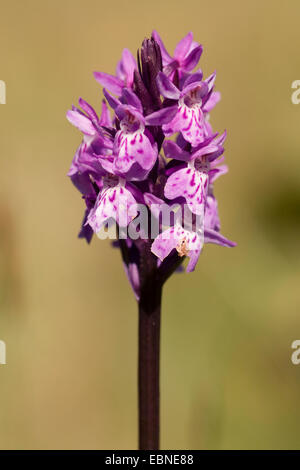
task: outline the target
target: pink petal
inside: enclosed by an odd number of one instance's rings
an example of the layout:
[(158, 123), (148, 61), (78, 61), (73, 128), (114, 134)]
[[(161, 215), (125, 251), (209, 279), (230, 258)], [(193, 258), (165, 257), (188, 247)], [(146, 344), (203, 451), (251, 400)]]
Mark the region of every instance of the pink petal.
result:
[(165, 124), (169, 122), (174, 118), (176, 114), (178, 109), (177, 105), (169, 107), (165, 108), (164, 108), (151, 114), (147, 116), (146, 115), (145, 121), (147, 125), (161, 125)]
[(194, 69), (197, 65), (199, 61), (203, 51), (203, 47), (200, 45), (199, 45), (191, 51), (182, 63), (182, 68), (183, 66), (185, 70), (190, 71)]
[(226, 247), (234, 247), (238, 244), (226, 238), (218, 232), (215, 231), (210, 229), (205, 228), (204, 236), (205, 238), (205, 243), (211, 243), (220, 245)]
[(175, 235), (175, 232), (174, 227), (172, 227), (163, 232), (163, 233), (159, 234), (154, 241), (151, 248), (152, 253), (154, 254), (162, 261), (167, 257), (174, 248), (176, 248), (178, 241)]
[(117, 77), (115, 77), (109, 74), (107, 74), (103, 72), (94, 72), (94, 76), (97, 81), (104, 87), (108, 89), (111, 92), (119, 96), (121, 95), (123, 86), (123, 82)]
[(201, 108), (190, 108), (184, 105), (178, 108), (178, 112), (174, 119), (170, 123), (163, 125), (163, 130), (166, 136), (170, 136), (176, 132), (181, 132), (185, 140), (191, 143), (192, 146), (194, 147), (198, 145), (203, 142), (204, 138), (205, 124), (204, 117)]
[(166, 158), (173, 158), (177, 160), (186, 161), (186, 162), (191, 160), (191, 154), (181, 149), (176, 143), (172, 141), (166, 140), (163, 145), (163, 147), (165, 154)]
[(176, 225), (166, 230), (157, 236), (152, 245), (151, 250), (162, 262), (175, 247), (177, 249), (179, 256), (186, 256), (190, 257), (190, 261), (187, 267), (187, 272), (193, 271), (197, 262), (203, 245), (203, 241), (200, 235), (194, 232), (184, 229), (180, 225)]
[(135, 200), (131, 193), (125, 187), (115, 186), (114, 187), (103, 190), (98, 196), (94, 207), (90, 213), (88, 219), (88, 223), (93, 229), (95, 233), (99, 232), (101, 228), (108, 220), (112, 218), (118, 223), (120, 227), (126, 227), (137, 215), (137, 205)]
[(174, 172), (168, 179), (166, 183), (164, 193), (167, 198), (171, 200), (181, 196), (185, 198), (188, 206), (192, 213), (200, 215), (203, 213), (203, 208), (205, 203), (208, 185), (208, 175), (191, 168), (186, 168)]
[(81, 98), (79, 98), (79, 104), (83, 111), (87, 114), (90, 119), (96, 121), (94, 122), (98, 122), (98, 116), (93, 107), (83, 99)]
[(101, 126), (110, 127), (112, 126), (112, 122), (109, 110), (105, 100), (103, 100), (102, 103), (102, 111), (99, 123)]
[(189, 32), (177, 45), (174, 52), (174, 58), (180, 62), (184, 59), (189, 52), (191, 48), (193, 41), (193, 33)]
[(118, 64), (117, 69), (117, 76), (128, 88), (132, 87), (134, 74), (134, 70), (138, 67), (137, 66), (135, 59), (130, 51), (126, 47), (123, 51), (121, 60)]
[(115, 138), (114, 154), (116, 155), (115, 166), (117, 171), (126, 173), (135, 161), (145, 170), (150, 170), (153, 166), (157, 158), (157, 151), (152, 146), (147, 136), (140, 132), (129, 134), (119, 130)]
[(82, 114), (77, 111), (73, 111), (69, 110), (66, 116), (70, 123), (74, 125), (76, 127), (82, 132), (87, 135), (95, 135), (96, 131), (92, 123), (89, 118)]
[(163, 72), (159, 72), (156, 79), (157, 84), (160, 92), (164, 97), (175, 100), (179, 99), (180, 95), (180, 91), (178, 89), (171, 81)]
[(210, 112), (216, 105), (220, 100), (221, 99), (221, 95), (220, 92), (213, 92), (208, 100), (203, 107), (203, 111), (206, 112)]

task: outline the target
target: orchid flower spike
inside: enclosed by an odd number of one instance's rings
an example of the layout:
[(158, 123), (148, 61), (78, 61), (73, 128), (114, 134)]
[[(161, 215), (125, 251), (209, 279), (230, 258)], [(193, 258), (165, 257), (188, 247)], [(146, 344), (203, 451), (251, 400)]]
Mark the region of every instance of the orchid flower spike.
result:
[[(226, 132), (219, 134), (214, 132), (208, 117), (220, 98), (220, 93), (215, 90), (216, 73), (204, 79), (202, 70), (197, 68), (203, 49), (190, 32), (178, 43), (172, 55), (168, 53), (159, 34), (154, 30), (151, 38), (144, 40), (136, 61), (129, 49), (124, 49), (116, 68), (116, 75), (99, 72), (94, 73), (95, 79), (103, 88), (104, 96), (100, 118), (91, 105), (81, 98), (78, 107), (74, 106), (67, 113), (67, 118), (82, 134), (82, 141), (76, 152), (68, 174), (85, 201), (84, 216), (79, 236), (90, 242), (93, 235), (111, 221), (116, 224), (117, 244), (121, 250), (125, 270), (137, 299), (141, 296), (145, 275), (143, 259), (151, 257), (152, 269), (156, 269), (162, 279), (166, 279), (185, 258), (189, 258), (187, 271), (194, 270), (205, 243), (213, 243), (228, 247), (236, 245), (220, 234), (220, 224), (217, 201), (214, 194), (214, 182), (228, 170), (223, 163)], [(162, 219), (174, 203), (183, 213), (189, 213), (189, 221), (170, 216), (168, 225)], [(155, 219), (156, 231), (148, 224)]]

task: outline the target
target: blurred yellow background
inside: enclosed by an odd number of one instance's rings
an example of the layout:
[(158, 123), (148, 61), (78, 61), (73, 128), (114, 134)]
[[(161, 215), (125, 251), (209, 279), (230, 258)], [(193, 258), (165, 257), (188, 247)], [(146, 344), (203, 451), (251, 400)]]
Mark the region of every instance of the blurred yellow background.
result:
[(7, 366), (0, 365), (0, 448), (5, 449), (133, 449), (137, 443), (136, 372), (137, 350), (137, 316), (135, 300), (123, 271), (118, 250), (112, 249), (109, 242), (94, 239), (90, 247), (77, 236), (85, 205), (66, 175), (81, 134), (64, 119), (67, 110), (81, 96), (100, 109), (101, 88), (91, 76), (94, 69), (113, 73), (124, 46), (136, 51), (143, 39), (157, 28), (170, 51), (189, 30), (204, 47), (201, 65), (206, 76), (217, 69), (217, 88), (222, 92), (222, 100), (211, 115), (211, 122), (217, 131), (227, 128), (226, 159), (231, 171), (216, 183), (223, 234), (239, 243), (235, 250), (206, 245), (195, 274), (174, 275), (164, 288), (162, 331), (161, 391), (162, 420), (161, 443), (163, 449), (223, 449), (300, 448), (299, 419), (300, 367), (291, 363), (291, 341), (300, 338), (299, 247), (300, 217), (300, 142), (299, 137), (300, 107), (291, 103), (291, 82), (300, 78), (299, 31), (300, 3), (296, 0), (232, 1), (151, 1), (42, 0), (0, 0), (0, 77), (7, 85), (7, 104), (0, 106), (1, 133), (0, 236), (0, 338), (7, 344)]

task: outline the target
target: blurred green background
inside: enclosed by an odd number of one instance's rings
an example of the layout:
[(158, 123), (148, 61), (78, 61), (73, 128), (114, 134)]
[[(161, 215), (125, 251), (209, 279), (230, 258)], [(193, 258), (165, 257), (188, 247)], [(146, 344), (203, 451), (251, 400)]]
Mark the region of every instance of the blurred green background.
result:
[(300, 4), (298, 0), (232, 1), (151, 1), (42, 0), (0, 0), (0, 77), (7, 85), (7, 104), (0, 106), (1, 133), (0, 236), (0, 337), (7, 345), (7, 366), (0, 366), (0, 448), (5, 449), (87, 449), (94, 448), (133, 449), (137, 443), (136, 374), (137, 348), (137, 315), (135, 301), (122, 268), (118, 251), (111, 248), (108, 241), (93, 240), (91, 246), (76, 238), (84, 208), (81, 197), (65, 176), (81, 135), (65, 119), (66, 110), (82, 96), (93, 105), (100, 107), (101, 89), (92, 76), (92, 71), (100, 70), (112, 73), (124, 47), (128, 47), (135, 53), (141, 42), (156, 27), (170, 50), (190, 29), (205, 49), (200, 63), (206, 76), (217, 69), (217, 88), (222, 92), (222, 100), (210, 117), (216, 131), (228, 130), (226, 157), (231, 172), (216, 183), (223, 234), (239, 243), (235, 250), (206, 245), (195, 274), (174, 275), (165, 287), (163, 302), (161, 383), (162, 420), (161, 443), (163, 449), (287, 449), (300, 447), (300, 368), (291, 363), (291, 341), (300, 338), (299, 245), (300, 219), (299, 152), (300, 107), (291, 103), (291, 82), (300, 78), (299, 31)]

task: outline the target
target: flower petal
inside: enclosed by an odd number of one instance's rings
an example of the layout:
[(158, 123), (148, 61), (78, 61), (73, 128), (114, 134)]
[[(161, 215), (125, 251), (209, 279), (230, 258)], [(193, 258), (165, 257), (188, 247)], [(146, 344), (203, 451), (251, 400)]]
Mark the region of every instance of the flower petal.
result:
[(200, 107), (198, 108), (189, 108), (187, 105), (183, 105), (178, 108), (178, 112), (173, 120), (167, 124), (163, 125), (163, 130), (166, 136), (170, 136), (174, 133), (181, 132), (185, 140), (191, 143), (192, 146), (194, 147), (198, 145), (203, 142), (204, 138), (205, 122), (203, 113)]
[(208, 195), (207, 197), (205, 209), (204, 222), (205, 229), (210, 229), (219, 232), (220, 230), (220, 221), (218, 211), (218, 204), (216, 198), (212, 195)]
[(194, 33), (190, 32), (181, 40), (180, 40), (175, 49), (174, 54), (174, 58), (180, 62), (183, 61), (187, 54), (190, 52), (193, 41), (193, 34)]
[(83, 238), (87, 241), (88, 245), (90, 243), (93, 236), (93, 230), (90, 225), (88, 225), (86, 224), (90, 210), (91, 209), (86, 209), (82, 223), (81, 229), (78, 235), (78, 238)]
[(220, 245), (226, 247), (235, 247), (237, 244), (235, 242), (231, 241), (220, 234), (220, 233), (210, 229), (205, 228), (204, 235), (205, 239), (205, 243), (211, 243)]
[(164, 191), (165, 197), (171, 200), (181, 196), (184, 197), (191, 212), (199, 215), (203, 214), (203, 208), (205, 203), (208, 186), (208, 176), (207, 174), (188, 167), (174, 172), (167, 180)]
[(176, 228), (172, 227), (163, 232), (157, 236), (153, 243), (151, 248), (151, 252), (154, 254), (162, 261), (169, 255), (172, 250), (176, 248), (178, 241), (175, 235), (175, 229)]
[(108, 92), (104, 87), (103, 89), (103, 93), (108, 103), (111, 107), (111, 108), (115, 110), (117, 107), (121, 105), (121, 102), (116, 98), (111, 95)]
[(98, 233), (103, 225), (111, 218), (115, 220), (120, 227), (125, 227), (136, 217), (138, 213), (136, 201), (130, 192), (124, 186), (114, 186), (114, 187), (106, 189), (100, 192), (98, 196), (94, 207), (88, 217), (88, 223), (93, 229), (95, 233)]
[(193, 159), (190, 153), (185, 151), (174, 142), (168, 140), (164, 142), (163, 147), (165, 154), (166, 158), (172, 158), (178, 160), (187, 162)]
[(87, 135), (95, 135), (96, 131), (95, 128), (89, 118), (77, 111), (69, 110), (66, 116), (70, 123), (76, 127), (82, 132)]
[(186, 70), (189, 71), (193, 70), (197, 65), (199, 61), (203, 51), (203, 47), (200, 45), (199, 45), (191, 51), (182, 63), (182, 67)]
[(209, 172), (210, 183), (212, 183), (216, 181), (219, 177), (227, 173), (228, 171), (228, 166), (226, 165), (221, 165), (215, 168), (212, 168)]
[(119, 78), (109, 74), (102, 72), (94, 72), (94, 77), (96, 80), (98, 82), (104, 87), (108, 89), (111, 92), (119, 96), (121, 95), (123, 86), (123, 83)]
[(209, 93), (212, 89), (214, 85), (216, 77), (216, 71), (212, 73), (205, 81), (205, 82), (208, 86), (208, 91)]
[(142, 115), (143, 111), (142, 105), (140, 100), (134, 92), (128, 88), (124, 88), (122, 92), (122, 98), (124, 98), (126, 102), (126, 104), (131, 106), (135, 108), (136, 108)]
[(184, 87), (188, 86), (189, 85), (192, 83), (198, 82), (202, 82), (203, 76), (202, 70), (200, 69), (194, 73), (190, 74), (186, 74), (186, 75), (185, 79), (183, 83)]
[(128, 87), (132, 87), (133, 82), (134, 72), (136, 70), (137, 66), (136, 61), (129, 49), (125, 48), (122, 53), (122, 57), (117, 66), (117, 77)]
[(79, 98), (79, 104), (80, 106), (90, 119), (96, 121), (94, 122), (98, 122), (98, 116), (93, 107), (83, 99), (81, 98)]
[(171, 121), (175, 116), (178, 110), (178, 106), (176, 104), (175, 106), (171, 106), (166, 108), (164, 108), (149, 115), (145, 118), (146, 125), (162, 125), (167, 123)]
[(175, 100), (178, 100), (180, 96), (180, 92), (178, 89), (171, 81), (163, 72), (159, 72), (156, 79), (157, 84), (160, 92), (164, 97)]
[(140, 132), (128, 134), (120, 130), (115, 137), (114, 154), (116, 155), (115, 164), (115, 169), (119, 172), (126, 173), (135, 161), (145, 170), (150, 170), (153, 166), (157, 158), (157, 151), (152, 146), (150, 141), (146, 135)]
[(112, 122), (109, 110), (105, 100), (104, 99), (102, 102), (102, 111), (101, 116), (99, 122), (100, 125), (106, 127), (110, 127), (112, 126)]
[(178, 224), (166, 230), (157, 236), (152, 245), (151, 250), (162, 262), (175, 247), (179, 256), (186, 256), (190, 257), (190, 261), (187, 267), (187, 272), (190, 272), (194, 270), (200, 254), (203, 244), (203, 237), (199, 234), (192, 231), (186, 230)]
[(221, 99), (221, 95), (220, 92), (213, 92), (208, 100), (203, 107), (203, 111), (206, 112), (206, 113), (211, 111)]

